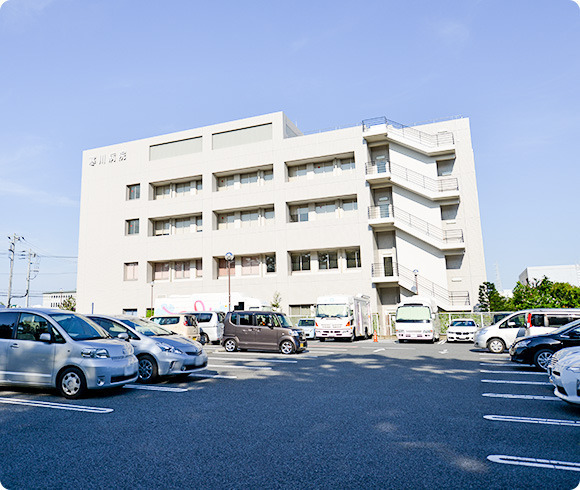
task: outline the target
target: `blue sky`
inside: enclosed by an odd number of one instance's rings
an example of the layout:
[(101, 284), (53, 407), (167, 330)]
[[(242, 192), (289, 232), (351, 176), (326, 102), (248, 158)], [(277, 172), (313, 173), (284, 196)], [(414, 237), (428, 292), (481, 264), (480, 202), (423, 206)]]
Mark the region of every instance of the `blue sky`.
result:
[[(405, 124), (459, 115), (470, 117), (488, 278), (495, 282), (497, 263), (504, 289), (514, 287), (518, 275), (526, 266), (580, 263), (580, 224), (578, 203), (580, 118), (580, 7), (571, 0), (414, 0), (286, 2), (256, 1), (38, 0), (0, 0), (0, 299), (5, 302), (8, 279), (8, 236), (14, 233), (25, 237), (16, 250), (33, 250), (41, 255), (32, 292), (76, 288), (76, 262), (68, 257), (77, 255), (82, 150), (282, 110), (304, 131), (359, 124), (362, 119), (383, 115)], [(26, 260), (18, 259), (15, 264), (14, 294), (25, 290)]]

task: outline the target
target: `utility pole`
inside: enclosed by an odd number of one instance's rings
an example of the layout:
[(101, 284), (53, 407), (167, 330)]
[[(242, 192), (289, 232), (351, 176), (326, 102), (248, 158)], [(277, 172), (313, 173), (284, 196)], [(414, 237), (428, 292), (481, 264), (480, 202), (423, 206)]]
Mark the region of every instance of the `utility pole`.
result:
[(36, 253), (32, 252), (33, 251), (29, 249), (28, 254), (28, 259), (27, 276), (26, 280), (27, 284), (26, 295), (26, 307), (29, 307), (30, 287), (30, 279), (31, 267), (32, 259), (36, 257)]
[(15, 234), (11, 237), (7, 237), (10, 239), (9, 253), (10, 257), (10, 266), (9, 279), (7, 299), (7, 305), (8, 309), (11, 305), (12, 293), (12, 284), (14, 264), (14, 258), (16, 242), (20, 241), (23, 238)]

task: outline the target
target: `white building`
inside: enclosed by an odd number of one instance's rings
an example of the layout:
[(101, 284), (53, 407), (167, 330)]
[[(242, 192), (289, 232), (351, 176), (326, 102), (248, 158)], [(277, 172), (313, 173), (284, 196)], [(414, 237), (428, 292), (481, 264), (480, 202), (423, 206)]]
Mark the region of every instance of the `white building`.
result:
[(66, 300), (70, 298), (76, 299), (76, 291), (66, 291), (58, 290), (60, 291), (44, 292), (42, 295), (43, 300), (42, 305), (43, 308), (57, 308)]
[(574, 286), (580, 286), (580, 264), (576, 264), (572, 265), (548, 266), (541, 266), (527, 267), (519, 276), (519, 282), (525, 284), (534, 280), (540, 280), (544, 277), (547, 277), (550, 281), (568, 283)]
[(364, 121), (362, 125), (305, 136), (280, 112), (86, 151), (83, 156), (78, 272), (78, 312), (146, 313), (156, 299), (169, 296), (228, 292), (225, 253), (232, 252), (236, 259), (231, 271), (231, 290), (269, 302), (277, 290), (281, 296), (283, 310), (292, 314), (308, 314), (318, 295), (368, 293), (376, 313), (391, 313), (401, 296), (411, 295), (418, 288), (420, 295), (433, 295), (443, 310), (470, 310), (477, 301), (478, 287), (486, 279), (474, 161), (468, 119), (462, 118), (408, 128), (383, 118)]

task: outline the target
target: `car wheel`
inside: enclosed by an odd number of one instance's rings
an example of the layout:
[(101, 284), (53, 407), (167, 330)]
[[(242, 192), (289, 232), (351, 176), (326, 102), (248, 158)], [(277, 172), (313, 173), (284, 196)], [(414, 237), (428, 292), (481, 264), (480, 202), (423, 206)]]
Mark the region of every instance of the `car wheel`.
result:
[(546, 371), (550, 363), (553, 353), (552, 351), (546, 350), (545, 349), (537, 352), (534, 357), (534, 364), (539, 368)]
[(498, 338), (493, 338), (488, 341), (487, 347), (489, 351), (493, 353), (498, 354), (502, 353), (505, 349), (505, 344), (503, 340)]
[(138, 381), (142, 383), (150, 383), (154, 381), (157, 377), (158, 373), (158, 369), (157, 364), (153, 357), (146, 355), (142, 355), (139, 359)]
[(224, 347), (227, 352), (235, 352), (237, 349), (237, 344), (236, 340), (232, 339), (227, 339), (224, 343)]
[(204, 345), (210, 344), (210, 340), (208, 335), (206, 333), (202, 333), (200, 337), (200, 342)]
[(321, 342), (324, 342), (325, 340), (325, 338), (323, 337), (321, 337), (317, 339)]
[(356, 333), (354, 329), (353, 328), (352, 334), (350, 338), (348, 338), (348, 341), (352, 343), (353, 342), (356, 340)]
[(281, 353), (288, 355), (293, 353), (295, 349), (294, 343), (289, 340), (283, 340), (280, 345), (280, 349)]
[(80, 369), (72, 367), (70, 367), (63, 370), (58, 377), (57, 382), (57, 389), (62, 396), (68, 399), (76, 399), (83, 395), (86, 389), (86, 381), (84, 376)]

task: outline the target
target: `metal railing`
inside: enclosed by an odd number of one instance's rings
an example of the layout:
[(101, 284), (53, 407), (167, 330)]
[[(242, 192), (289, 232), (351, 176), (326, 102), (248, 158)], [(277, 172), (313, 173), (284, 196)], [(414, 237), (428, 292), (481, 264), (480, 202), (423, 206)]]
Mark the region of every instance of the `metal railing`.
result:
[(457, 178), (448, 178), (434, 179), (417, 172), (410, 170), (403, 166), (389, 161), (370, 161), (365, 164), (365, 171), (367, 175), (387, 174), (388, 173), (393, 176), (401, 178), (409, 182), (434, 192), (454, 191), (458, 190), (458, 182)]
[(462, 229), (444, 230), (433, 225), (424, 220), (409, 213), (399, 208), (389, 205), (384, 204), (377, 206), (370, 206), (368, 209), (368, 215), (369, 219), (393, 219), (409, 226), (434, 239), (444, 243), (464, 243), (464, 238)]
[(382, 263), (373, 263), (371, 269), (372, 277), (398, 277), (400, 285), (418, 294), (425, 296), (429, 296), (454, 306), (458, 306), (462, 305), (469, 306), (470, 302), (469, 292), (465, 291), (451, 292), (445, 288), (436, 284), (428, 279), (400, 264), (395, 262), (386, 266)]
[(429, 147), (436, 147), (444, 145), (454, 145), (454, 137), (452, 132), (442, 132), (435, 134), (430, 134), (419, 130), (413, 127), (407, 126), (382, 116), (381, 117), (366, 119), (362, 121), (362, 131), (365, 132), (374, 126), (380, 125), (384, 125), (396, 134), (398, 134), (408, 139)]

